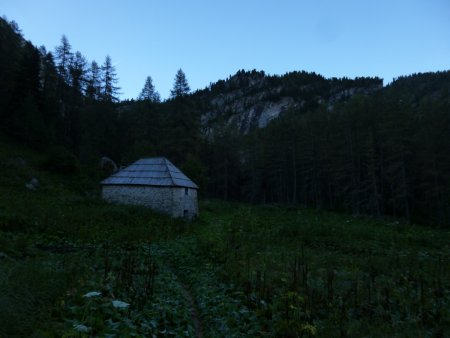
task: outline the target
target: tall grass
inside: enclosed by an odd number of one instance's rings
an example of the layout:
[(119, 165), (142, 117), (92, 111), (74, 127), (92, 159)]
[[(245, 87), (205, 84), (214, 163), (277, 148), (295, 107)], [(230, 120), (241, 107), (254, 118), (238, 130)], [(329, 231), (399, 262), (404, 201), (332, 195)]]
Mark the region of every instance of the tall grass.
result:
[[(82, 321), (89, 326), (90, 334), (143, 335), (193, 334), (192, 324), (189, 320), (190, 306), (183, 295), (189, 290), (196, 301), (206, 337), (297, 337), (428, 336), (443, 337), (450, 329), (450, 232), (406, 224), (392, 219), (384, 220), (281, 206), (253, 206), (215, 201), (203, 201), (200, 206), (200, 218), (190, 225), (139, 207), (111, 205), (100, 200), (97, 181), (82, 173), (67, 177), (43, 171), (38, 167), (43, 158), (34, 153), (26, 158), (18, 158), (16, 148), (6, 147), (3, 153), (0, 146), (0, 337), (79, 335), (72, 327)], [(132, 304), (127, 311), (121, 312), (111, 307), (111, 301), (117, 297)], [(102, 298), (86, 302), (83, 293), (100, 289)], [(37, 191), (29, 190), (24, 186), (34, 176), (41, 182)]]
[(276, 336), (306, 336), (310, 335), (331, 336), (442, 336), (444, 332), (450, 329), (450, 269), (450, 232), (369, 218), (291, 208), (237, 206), (231, 211), (226, 204), (222, 209), (219, 203), (209, 203), (204, 210), (204, 223), (197, 229), (196, 240), (198, 253), (210, 264), (216, 266), (221, 280), (239, 287), (246, 296), (244, 303), (257, 314), (262, 326), (269, 326), (269, 331)]

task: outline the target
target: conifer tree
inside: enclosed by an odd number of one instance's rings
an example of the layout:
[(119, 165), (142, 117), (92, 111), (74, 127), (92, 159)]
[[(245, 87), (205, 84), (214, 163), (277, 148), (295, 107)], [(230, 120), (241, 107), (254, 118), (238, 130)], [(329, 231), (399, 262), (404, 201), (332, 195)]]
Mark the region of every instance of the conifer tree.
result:
[(57, 63), (57, 69), (59, 74), (64, 80), (68, 84), (70, 83), (70, 79), (69, 68), (73, 55), (71, 51), (71, 46), (66, 36), (64, 34), (61, 39), (61, 44), (55, 48), (55, 56)]
[(107, 102), (114, 102), (118, 101), (119, 88), (116, 85), (118, 81), (117, 77), (116, 70), (112, 63), (110, 55), (107, 55), (101, 69), (102, 69), (102, 99)]
[(97, 62), (95, 60), (90, 63), (92, 64), (91, 65), (89, 71), (87, 82), (86, 93), (87, 98), (91, 99), (92, 100), (99, 100), (101, 96), (101, 77), (102, 79), (101, 69)]
[(81, 93), (85, 87), (86, 77), (86, 71), (87, 62), (84, 56), (78, 51), (77, 51), (73, 57), (72, 61), (69, 66), (69, 72), (71, 80), (71, 85), (75, 92)]
[(140, 100), (145, 100), (153, 102), (160, 102), (160, 96), (158, 92), (156, 91), (154, 86), (152, 82), (152, 77), (148, 76), (145, 83), (143, 88), (138, 98)]
[(173, 89), (171, 91), (171, 97), (173, 98), (180, 97), (184, 96), (188, 94), (190, 90), (185, 74), (182, 70), (183, 69), (179, 69), (177, 72), (175, 77)]
[(41, 94), (41, 100), (42, 108), (43, 115), (47, 122), (51, 120), (55, 120), (57, 115), (58, 107), (58, 99), (57, 92), (58, 80), (58, 76), (52, 53), (46, 51), (45, 47), (42, 46), (40, 49), (41, 57), (41, 70), (40, 74)]

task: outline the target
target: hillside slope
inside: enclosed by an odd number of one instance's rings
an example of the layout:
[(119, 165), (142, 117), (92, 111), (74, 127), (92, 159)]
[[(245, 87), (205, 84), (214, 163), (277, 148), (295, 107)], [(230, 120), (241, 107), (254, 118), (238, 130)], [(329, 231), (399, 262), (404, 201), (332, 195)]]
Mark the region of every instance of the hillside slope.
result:
[(334, 105), (347, 100), (355, 95), (367, 95), (381, 89), (383, 84), (380, 78), (357, 78), (353, 80), (344, 78), (340, 79), (335, 78), (327, 79), (314, 73), (300, 72), (291, 72), (281, 76), (268, 76), (262, 71), (246, 71), (242, 70), (224, 80), (220, 80), (206, 89), (193, 94), (194, 99), (200, 101), (204, 110), (201, 117), (204, 133), (208, 135), (216, 129), (220, 129), (224, 126), (237, 128), (241, 134), (246, 134), (257, 128), (264, 128), (272, 120), (279, 117), (281, 113), (289, 110), (306, 111), (315, 109), (324, 104), (328, 110), (332, 110)]

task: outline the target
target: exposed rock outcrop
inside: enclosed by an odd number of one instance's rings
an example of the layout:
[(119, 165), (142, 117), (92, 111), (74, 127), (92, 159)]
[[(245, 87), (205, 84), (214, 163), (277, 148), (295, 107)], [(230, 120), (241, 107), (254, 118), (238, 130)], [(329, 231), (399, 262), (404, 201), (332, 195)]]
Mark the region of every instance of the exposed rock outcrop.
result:
[(218, 82), (196, 95), (203, 102), (207, 102), (207, 111), (202, 115), (201, 120), (204, 133), (207, 137), (212, 135), (217, 128), (229, 127), (237, 129), (240, 133), (245, 134), (256, 128), (263, 128), (286, 111), (293, 110), (301, 112), (323, 106), (329, 111), (333, 110), (336, 103), (344, 101), (356, 95), (368, 95), (382, 87), (382, 80), (378, 78), (328, 79), (314, 73), (300, 72), (294, 72), (281, 76), (268, 76), (263, 72), (252, 71), (248, 72), (240, 71), (224, 81)]

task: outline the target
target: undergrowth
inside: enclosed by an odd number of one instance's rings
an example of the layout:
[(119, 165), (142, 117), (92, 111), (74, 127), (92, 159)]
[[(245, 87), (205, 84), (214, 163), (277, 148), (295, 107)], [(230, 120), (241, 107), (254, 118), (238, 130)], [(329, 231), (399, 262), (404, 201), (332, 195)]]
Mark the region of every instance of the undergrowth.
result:
[[(253, 206), (215, 201), (203, 201), (200, 206), (200, 218), (191, 224), (175, 220), (140, 207), (110, 205), (100, 200), (93, 180), (82, 172), (68, 177), (38, 169), (42, 159), (34, 155), (26, 158), (12, 157), (13, 152), (1, 155), (0, 201), (0, 337), (64, 337), (117, 336), (193, 337), (197, 335), (194, 320), (200, 321), (204, 337), (446, 337), (450, 329), (450, 236), (448, 231), (405, 224), (396, 220), (383, 220), (281, 206)], [(25, 184), (34, 177), (39, 181), (38, 189), (28, 189)], [(200, 318), (192, 318), (195, 311)]]

